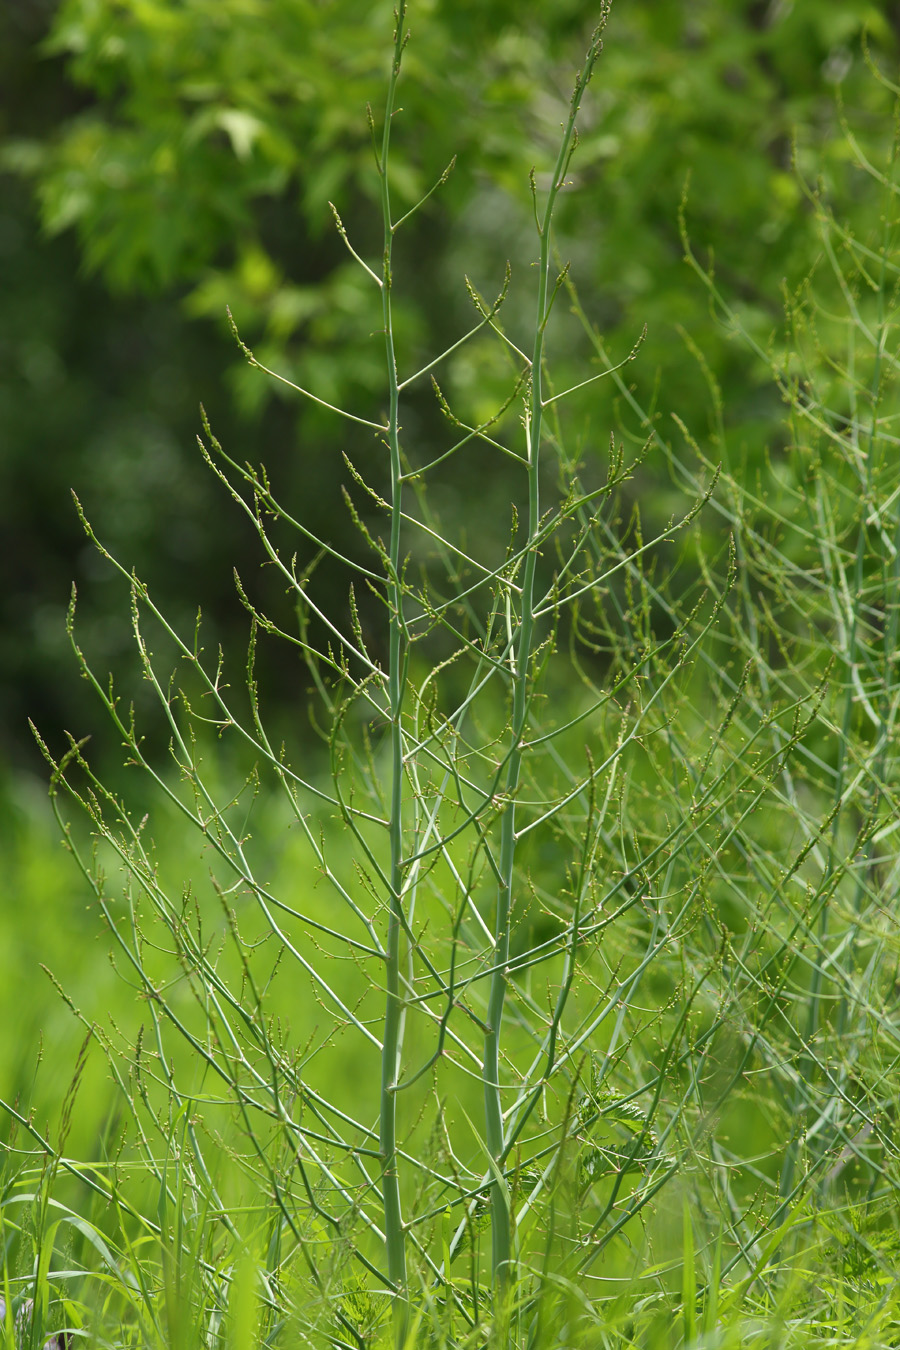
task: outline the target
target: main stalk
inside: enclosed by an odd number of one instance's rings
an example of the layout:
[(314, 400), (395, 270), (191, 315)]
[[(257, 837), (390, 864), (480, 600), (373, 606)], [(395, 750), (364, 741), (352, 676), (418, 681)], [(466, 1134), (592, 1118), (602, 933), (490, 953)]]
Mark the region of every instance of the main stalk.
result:
[(391, 481), (391, 522), (387, 584), (389, 601), (389, 658), (388, 681), (391, 765), (390, 806), (390, 885), (388, 929), (386, 947), (386, 996), (382, 1058), (380, 1114), (380, 1150), (385, 1236), (389, 1275), (394, 1295), (396, 1345), (404, 1344), (408, 1317), (408, 1288), (405, 1232), (402, 1216), (399, 1181), (396, 1120), (397, 1086), (401, 1048), (403, 1004), (400, 987), (400, 950), (402, 934), (403, 834), (402, 806), (403, 786), (402, 712), (404, 685), (402, 589), (400, 582), (401, 560), (402, 482), (399, 439), (399, 392), (392, 324), (391, 296), (393, 231), (388, 178), (391, 127), (403, 47), (406, 0), (399, 0), (394, 38), (394, 54), (386, 105), (379, 168), (384, 229), (383, 273), (381, 287), (389, 389), (389, 423), (387, 432)]
[(492, 1246), (492, 1273), (500, 1290), (508, 1286), (512, 1264), (513, 1227), (509, 1193), (500, 1173), (506, 1155), (500, 1077), (501, 1030), (508, 982), (509, 948), (516, 846), (516, 797), (520, 780), (531, 691), (531, 671), (535, 634), (534, 591), (540, 521), (540, 452), (543, 416), (542, 373), (545, 330), (553, 297), (550, 291), (551, 228), (556, 199), (565, 179), (575, 142), (575, 124), (581, 100), (602, 46), (601, 36), (609, 11), (608, 3), (601, 8), (601, 20), (576, 81), (568, 117), (542, 219), (539, 223), (540, 257), (533, 354), (525, 420), (528, 486), (528, 537), (523, 574), (518, 639), (511, 657), (513, 698), (510, 747), (505, 783), (505, 808), (502, 818), (493, 961), (483, 1059), (483, 1074), (486, 1141), (493, 1163), (491, 1190)]

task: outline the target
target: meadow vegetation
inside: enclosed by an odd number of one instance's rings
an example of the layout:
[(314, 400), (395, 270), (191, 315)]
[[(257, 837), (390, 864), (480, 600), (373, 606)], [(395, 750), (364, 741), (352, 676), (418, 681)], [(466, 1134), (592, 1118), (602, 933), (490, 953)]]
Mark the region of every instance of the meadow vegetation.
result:
[[(11, 949), (42, 960), (58, 992), (38, 1072), (27, 1021), (5, 1078), (4, 1275), (9, 1341), (17, 1299), (33, 1298), (32, 1344), (64, 1325), (95, 1345), (545, 1347), (892, 1345), (897, 1341), (897, 969), (900, 478), (896, 349), (898, 189), (891, 109), (898, 91), (866, 44), (865, 114), (836, 109), (839, 144), (820, 174), (801, 146), (789, 189), (810, 246), (767, 307), (747, 306), (697, 233), (697, 182), (686, 184), (673, 219), (689, 302), (731, 353), (715, 362), (693, 326), (670, 331), (703, 394), (690, 419), (652, 354), (660, 334), (603, 332), (580, 285), (582, 168), (603, 138), (592, 103), (617, 31), (604, 6), (548, 137), (519, 149), (530, 256), (485, 278), (455, 277), (469, 316), (426, 351), (435, 328), (405, 321), (405, 235), (453, 189), (453, 163), (412, 192), (401, 145), (423, 133), (405, 111), (423, 98), (413, 5), (399, 4), (381, 100), (368, 111), (377, 216), (356, 234), (337, 190), (330, 223), (354, 270), (353, 319), (372, 400), (350, 378), (316, 387), (259, 349), (229, 314), (247, 377), (312, 407), (340, 464), (348, 532), (336, 537), (301, 469), (324, 452), (314, 437), (299, 441), (295, 476), (231, 452), (228, 429), (203, 413), (199, 451), (228, 511), (253, 533), (261, 568), (233, 572), (248, 637), (240, 658), (203, 617), (177, 622), (76, 501), (85, 534), (130, 606), (133, 671), (109, 677), (81, 637), (75, 591), (68, 616), (74, 662), (106, 715), (122, 765), (81, 737), (38, 736), (68, 857), (45, 852), (29, 797), (9, 825), (8, 874), (22, 895), (64, 894), (27, 929), (4, 911)], [(737, 367), (763, 413), (738, 417), (721, 378)], [(90, 923), (58, 923), (88, 903)]]

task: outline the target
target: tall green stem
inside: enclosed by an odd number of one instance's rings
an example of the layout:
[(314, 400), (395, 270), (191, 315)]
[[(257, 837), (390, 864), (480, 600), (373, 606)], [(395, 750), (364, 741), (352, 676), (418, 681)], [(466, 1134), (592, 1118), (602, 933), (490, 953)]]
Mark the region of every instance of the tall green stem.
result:
[(402, 709), (405, 679), (404, 674), (402, 591), (400, 583), (402, 500), (401, 464), (399, 442), (399, 389), (393, 336), (391, 302), (393, 232), (388, 177), (391, 126), (404, 39), (405, 0), (399, 0), (394, 39), (394, 55), (388, 91), (379, 167), (384, 228), (382, 299), (390, 402), (388, 433), (391, 481), (391, 520), (388, 585), (389, 607), (389, 655), (388, 688), (390, 712), (391, 777), (389, 918), (386, 948), (386, 990), (380, 1102), (380, 1148), (385, 1234), (389, 1276), (395, 1293), (395, 1331), (398, 1346), (405, 1342), (407, 1319), (407, 1279), (405, 1234), (401, 1210), (396, 1125), (397, 1082), (402, 1036), (402, 999), (400, 989), (400, 951), (402, 931), (403, 836), (402, 805), (403, 782)]
[(543, 215), (539, 224), (540, 262), (531, 376), (525, 416), (528, 484), (528, 544), (523, 572), (517, 640), (511, 657), (513, 702), (511, 725), (511, 745), (504, 788), (506, 802), (502, 822), (494, 938), (494, 961), (489, 994), (483, 1065), (486, 1143), (496, 1168), (491, 1187), (492, 1273), (501, 1289), (509, 1282), (513, 1237), (509, 1194), (499, 1175), (505, 1152), (500, 1076), (501, 1029), (508, 981), (509, 947), (516, 845), (516, 797), (520, 779), (531, 690), (531, 669), (535, 634), (534, 589), (540, 520), (540, 451), (543, 418), (542, 371), (545, 331), (553, 296), (550, 292), (551, 226), (555, 203), (566, 174), (576, 138), (575, 123), (582, 97), (602, 47), (601, 36), (610, 6), (601, 6), (601, 20), (578, 76)]

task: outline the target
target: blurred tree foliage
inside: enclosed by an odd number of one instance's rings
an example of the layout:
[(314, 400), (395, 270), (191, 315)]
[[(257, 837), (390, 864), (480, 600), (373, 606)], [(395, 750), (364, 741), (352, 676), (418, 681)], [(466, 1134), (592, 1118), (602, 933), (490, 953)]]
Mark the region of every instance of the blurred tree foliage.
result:
[[(0, 490), (8, 518), (0, 598), (0, 661), (13, 741), (29, 713), (50, 726), (84, 724), (65, 651), (63, 616), (71, 575), (91, 583), (85, 642), (114, 668), (128, 640), (120, 587), (98, 572), (67, 499), (75, 486), (102, 538), (124, 562), (138, 567), (183, 623), (200, 596), (226, 640), (245, 626), (231, 591), (231, 565), (250, 571), (254, 545), (192, 449), (202, 399), (218, 434), (235, 458), (263, 459), (286, 498), (313, 506), (323, 533), (347, 531), (340, 493), (345, 428), (251, 371), (238, 355), (223, 321), (226, 302), (258, 358), (334, 402), (377, 416), (382, 392), (377, 300), (336, 235), (327, 202), (334, 200), (357, 249), (380, 255), (366, 102), (379, 114), (392, 19), (390, 0), (8, 0), (0, 15), (0, 165), (7, 173), (0, 222), (4, 320), (0, 330)], [(709, 424), (709, 387), (689, 345), (697, 344), (722, 391), (726, 417), (750, 463), (774, 442), (778, 404), (765, 373), (710, 317), (707, 295), (684, 267), (677, 212), (688, 176), (687, 218), (701, 257), (714, 245), (717, 273), (747, 329), (764, 347), (780, 324), (782, 278), (797, 284), (817, 261), (815, 217), (800, 181), (815, 176), (855, 229), (871, 229), (875, 206), (840, 131), (841, 106), (864, 142), (890, 140), (892, 93), (866, 70), (866, 58), (888, 70), (897, 58), (900, 7), (860, 0), (618, 0), (584, 118), (561, 240), (586, 309), (619, 359), (649, 325), (637, 381), (661, 384), (660, 408), (677, 411), (700, 437)], [(397, 206), (412, 206), (456, 156), (454, 173), (400, 239), (397, 327), (411, 366), (472, 321), (462, 273), (486, 293), (497, 291), (508, 257), (523, 298), (511, 298), (506, 321), (514, 335), (535, 253), (527, 171), (546, 172), (578, 54), (592, 25), (592, 7), (578, 0), (416, 0), (392, 186)], [(448, 390), (478, 415), (500, 402), (508, 374), (494, 345), (465, 350), (445, 375)], [(583, 403), (585, 449), (605, 447), (616, 413), (602, 384)], [(480, 465), (478, 502), (471, 501), (463, 462), (443, 504), (508, 519)], [(558, 373), (586, 356), (578, 326), (563, 320), (553, 340)], [(405, 434), (424, 443), (437, 435), (440, 414), (425, 395), (408, 413)], [(650, 509), (668, 516), (672, 503), (650, 464), (640, 490)], [(286, 699), (296, 690), (295, 671), (274, 672)], [(372, 442), (355, 452), (376, 475)]]

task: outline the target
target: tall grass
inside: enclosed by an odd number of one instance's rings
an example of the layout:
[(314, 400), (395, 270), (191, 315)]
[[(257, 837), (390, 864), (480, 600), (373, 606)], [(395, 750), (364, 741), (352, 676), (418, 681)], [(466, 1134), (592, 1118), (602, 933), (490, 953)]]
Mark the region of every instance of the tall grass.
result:
[[(413, 212), (393, 213), (390, 142), (404, 127), (398, 98), (408, 14), (399, 4), (384, 113), (370, 116), (381, 194), (383, 255), (366, 261), (334, 212), (339, 234), (371, 282), (385, 370), (383, 422), (341, 408), (348, 514), (361, 544), (351, 552), (318, 535), (309, 503), (281, 503), (264, 467), (234, 462), (205, 419), (201, 450), (284, 585), (282, 610), (264, 609), (252, 580), (236, 577), (251, 633), (242, 690), (196, 631), (176, 633), (141, 580), (111, 558), (84, 519), (89, 538), (129, 584), (136, 654), (169, 742), (171, 764), (159, 764), (127, 699), (94, 672), (70, 625), (74, 649), (134, 767), (152, 784), (161, 805), (143, 817), (97, 775), (76, 738), (61, 757), (45, 745), (58, 817), (106, 926), (115, 964), (141, 1004), (140, 1029), (79, 1012), (122, 1094), (131, 1152), (110, 1135), (106, 1157), (80, 1167), (9, 1104), (43, 1162), (39, 1178), (11, 1166), (6, 1196), (36, 1196), (34, 1288), (43, 1299), (59, 1238), (48, 1205), (81, 1234), (80, 1263), (97, 1271), (93, 1325), (118, 1342), (175, 1346), (261, 1343), (538, 1346), (768, 1343), (822, 1291), (833, 1301), (803, 1323), (848, 1340), (844, 1275), (826, 1289), (819, 1271), (854, 1261), (875, 1292), (867, 1335), (895, 1326), (896, 1302), (882, 1280), (892, 1261), (897, 1028), (891, 1010), (897, 962), (897, 627), (900, 490), (895, 422), (896, 189), (892, 171), (863, 162), (885, 191), (884, 234), (863, 242), (845, 230), (814, 191), (824, 268), (789, 298), (786, 337), (756, 351), (784, 396), (788, 418), (756, 476), (748, 474), (708, 367), (712, 422), (702, 437), (643, 403), (631, 352), (608, 353), (557, 253), (553, 218), (577, 147), (576, 122), (600, 53), (606, 8), (577, 78), (555, 161), (531, 176), (536, 236), (534, 275), (500, 279), (493, 302), (467, 284), (475, 318), (444, 352), (412, 364), (393, 330), (394, 244)], [(327, 751), (327, 779), (301, 736), (287, 745), (271, 731), (262, 669), (269, 641), (292, 647)], [(509, 365), (509, 395), (486, 417), (454, 388), (454, 361), (467, 342), (492, 339)], [(487, 471), (509, 483), (510, 516), (473, 535), (437, 506), (448, 473), (474, 498)], [(590, 349), (584, 377), (560, 389), (551, 358), (556, 311), (568, 303)], [(445, 446), (425, 452), (404, 430), (404, 411), (429, 383), (447, 426)], [(740, 324), (683, 225), (686, 255), (726, 324)], [(347, 573), (345, 614), (317, 603), (317, 567)], [(503, 305), (511, 285), (533, 289), (532, 327), (506, 327)], [(193, 863), (166, 841), (175, 818), (196, 834)], [(84, 808), (91, 841), (67, 822), (66, 801)], [(57, 1199), (63, 1171), (79, 1177), (74, 1195)], [(656, 509), (663, 481), (673, 513)]]

